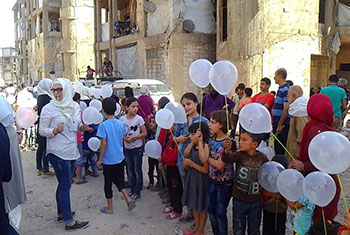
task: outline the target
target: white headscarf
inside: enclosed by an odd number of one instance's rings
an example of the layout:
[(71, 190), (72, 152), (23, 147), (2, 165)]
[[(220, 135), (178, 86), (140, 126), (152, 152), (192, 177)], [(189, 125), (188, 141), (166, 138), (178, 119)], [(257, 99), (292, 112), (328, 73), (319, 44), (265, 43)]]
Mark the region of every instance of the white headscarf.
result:
[(140, 89), (140, 93), (143, 95), (148, 95), (149, 97), (150, 93), (150, 90), (148, 86), (146, 85), (142, 85)]
[(13, 110), (11, 106), (8, 102), (7, 100), (2, 97), (0, 97), (0, 122), (6, 127), (7, 127), (13, 124), (14, 120)]
[(72, 124), (74, 119), (78, 114), (79, 116), (79, 105), (75, 102), (73, 101), (73, 97), (75, 93), (74, 89), (69, 80), (65, 78), (58, 78), (52, 83), (52, 87), (55, 84), (59, 84), (62, 86), (63, 90), (62, 100), (61, 101), (57, 101), (54, 96), (52, 100), (51, 101), (67, 118)]
[(298, 117), (307, 116), (307, 103), (308, 103), (307, 99), (303, 96), (299, 97), (294, 101), (294, 102), (289, 105), (289, 109), (288, 111), (290, 116)]
[(52, 84), (52, 80), (48, 78), (43, 78), (38, 84), (37, 88), (38, 92), (38, 95), (47, 95), (51, 97), (52, 97), (51, 88)]

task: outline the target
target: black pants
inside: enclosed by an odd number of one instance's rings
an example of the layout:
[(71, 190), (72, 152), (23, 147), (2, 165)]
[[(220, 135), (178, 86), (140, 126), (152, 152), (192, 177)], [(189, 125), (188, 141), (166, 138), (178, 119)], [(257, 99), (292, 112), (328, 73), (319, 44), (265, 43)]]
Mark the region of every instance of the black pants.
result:
[(125, 161), (124, 159), (121, 163), (113, 165), (107, 165), (103, 164), (104, 185), (105, 198), (109, 199), (113, 197), (112, 183), (114, 183), (117, 187), (119, 191), (120, 191), (126, 188), (126, 184), (124, 180), (124, 169)]
[[(268, 212), (270, 211), (263, 210), (263, 235), (284, 235), (285, 233), (286, 225), (285, 227), (286, 221), (286, 212), (282, 213), (277, 213), (277, 225), (275, 224), (276, 222), (276, 213)], [(276, 226), (276, 231), (275, 229)]]
[(169, 191), (170, 199), (170, 203), (171, 207), (173, 207), (175, 213), (182, 213), (182, 198), (183, 188), (180, 174), (177, 166), (167, 166), (167, 182)]
[(156, 167), (157, 177), (158, 179), (158, 160), (150, 157), (148, 157), (148, 167), (149, 165), (148, 175), (150, 183), (150, 184), (154, 184), (154, 170)]
[[(289, 132), (289, 124), (285, 124), (282, 126), (284, 126), (281, 133), (277, 135), (277, 137), (284, 146), (286, 146), (288, 134)], [(280, 154), (284, 155), (285, 153), (285, 151), (283, 147), (279, 144), (277, 140), (274, 140), (274, 147), (276, 154)], [(276, 131), (278, 123), (274, 122), (273, 123), (273, 132), (276, 133)]]

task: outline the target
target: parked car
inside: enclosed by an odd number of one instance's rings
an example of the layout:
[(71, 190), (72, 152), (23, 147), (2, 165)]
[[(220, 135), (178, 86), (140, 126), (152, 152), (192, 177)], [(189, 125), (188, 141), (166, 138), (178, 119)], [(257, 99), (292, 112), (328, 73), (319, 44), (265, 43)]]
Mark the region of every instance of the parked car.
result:
[(125, 96), (124, 95), (124, 89), (127, 85), (128, 86), (132, 88), (134, 92), (134, 96), (137, 97), (140, 95), (140, 89), (142, 85), (146, 85), (149, 87), (150, 91), (150, 95), (153, 100), (157, 104), (160, 98), (164, 96), (168, 98), (171, 102), (175, 101), (174, 97), (170, 89), (161, 81), (153, 79), (127, 79), (125, 80), (119, 80), (114, 82), (113, 85), (114, 94), (115, 94), (119, 97)]

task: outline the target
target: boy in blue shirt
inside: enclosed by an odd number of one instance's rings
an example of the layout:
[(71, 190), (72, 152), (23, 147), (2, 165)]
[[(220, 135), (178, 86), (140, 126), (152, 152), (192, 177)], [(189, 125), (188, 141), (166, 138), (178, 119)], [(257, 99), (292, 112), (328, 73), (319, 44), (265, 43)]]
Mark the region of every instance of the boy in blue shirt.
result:
[(130, 212), (136, 205), (134, 201), (129, 197), (126, 188), (126, 184), (124, 180), (124, 173), (125, 157), (123, 153), (123, 137), (127, 132), (124, 123), (116, 119), (114, 115), (116, 108), (116, 101), (112, 98), (107, 98), (103, 100), (102, 105), (103, 113), (107, 116), (107, 120), (100, 124), (98, 128), (97, 135), (101, 139), (100, 156), (97, 164), (98, 168), (103, 168), (105, 196), (107, 200), (107, 207), (103, 207), (101, 210), (102, 213), (109, 214), (113, 214), (113, 204), (112, 199), (113, 195), (112, 186), (112, 182), (116, 185), (118, 189), (123, 195)]

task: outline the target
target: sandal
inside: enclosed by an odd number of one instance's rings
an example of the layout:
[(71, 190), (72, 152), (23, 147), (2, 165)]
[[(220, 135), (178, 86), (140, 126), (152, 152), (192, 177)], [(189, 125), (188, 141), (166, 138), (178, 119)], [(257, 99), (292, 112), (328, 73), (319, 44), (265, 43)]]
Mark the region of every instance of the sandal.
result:
[(103, 209), (102, 207), (100, 211), (105, 214), (113, 214), (113, 212), (109, 212), (107, 209), (107, 207), (103, 207)]
[(174, 212), (171, 212), (164, 218), (169, 219), (174, 219), (178, 218), (182, 216), (182, 215), (180, 212), (179, 214)]
[(173, 208), (171, 207), (166, 207), (163, 212), (164, 213), (169, 213), (173, 212)]
[(130, 211), (134, 209), (136, 205), (135, 201), (131, 200), (128, 204), (127, 202), (128, 211)]
[(77, 181), (76, 184), (78, 184), (78, 185), (87, 183), (88, 181), (84, 179), (80, 180), (82, 181)]
[(187, 231), (183, 234), (186, 235), (192, 235), (196, 234), (197, 230), (190, 230), (188, 231)]

